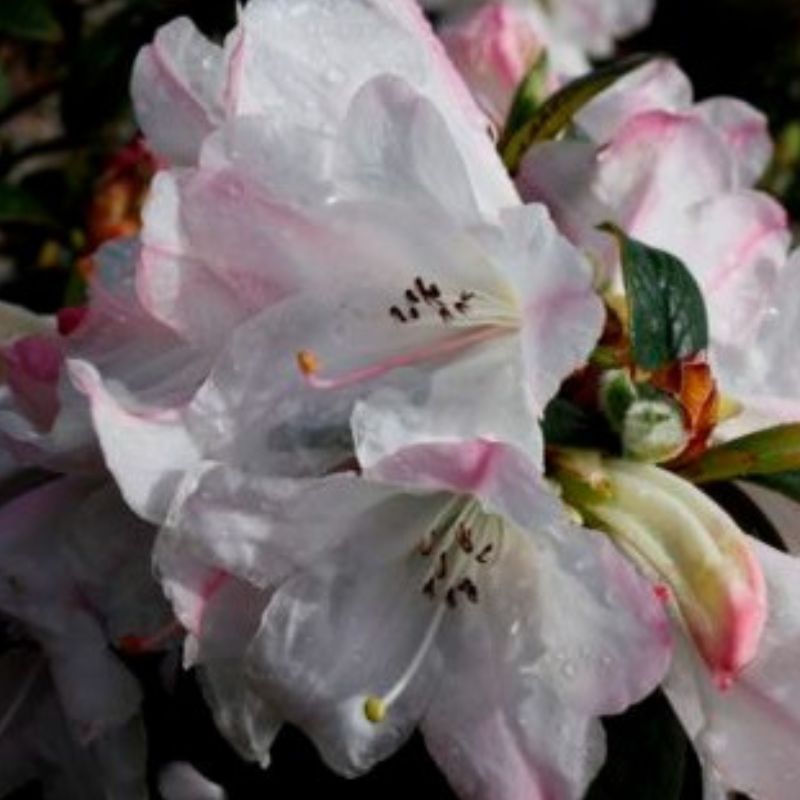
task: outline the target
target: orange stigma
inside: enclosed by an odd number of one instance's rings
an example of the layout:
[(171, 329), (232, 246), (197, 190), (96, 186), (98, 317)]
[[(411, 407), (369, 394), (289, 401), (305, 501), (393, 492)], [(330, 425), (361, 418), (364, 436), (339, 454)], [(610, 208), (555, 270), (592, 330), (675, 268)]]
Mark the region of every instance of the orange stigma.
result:
[(306, 376), (311, 376), (318, 372), (320, 368), (320, 363), (318, 358), (313, 352), (306, 350), (302, 350), (297, 355), (297, 362), (299, 370)]

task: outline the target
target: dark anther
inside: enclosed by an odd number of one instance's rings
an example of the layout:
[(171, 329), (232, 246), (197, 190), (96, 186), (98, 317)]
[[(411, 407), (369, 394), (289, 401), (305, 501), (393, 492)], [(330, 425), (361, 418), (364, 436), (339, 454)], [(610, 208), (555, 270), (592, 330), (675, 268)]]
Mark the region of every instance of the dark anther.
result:
[(407, 289), (405, 293), (406, 300), (411, 303), (415, 303), (415, 304), (420, 302), (420, 298), (416, 295), (412, 289)]
[(494, 548), (493, 543), (488, 543), (480, 552), (476, 557), (477, 561), (482, 564), (486, 564), (488, 561)]
[(462, 522), (459, 526), (457, 536), (457, 542), (463, 551), (468, 554), (472, 553), (474, 549), (474, 545), (471, 536), (471, 529), (467, 528)]
[(408, 312), (411, 318), (415, 320), (419, 319), (420, 315), (418, 310), (415, 306), (411, 306), (408, 308)]
[(442, 552), (440, 556), (438, 568), (435, 578), (442, 579), (446, 576), (447, 572), (447, 565), (446, 552)]
[(447, 603), (450, 608), (455, 608), (457, 604), (457, 600), (454, 589), (450, 588), (447, 592), (445, 597)]
[(432, 299), (438, 299), (441, 295), (440, 289), (437, 284), (431, 283), (428, 288), (428, 296)]
[(452, 313), (447, 306), (443, 305), (439, 307), (438, 313), (443, 322), (449, 322), (453, 317)]
[(405, 316), (401, 310), (398, 306), (392, 306), (389, 311), (391, 317), (400, 322), (404, 323), (407, 321)]
[(422, 590), (424, 595), (430, 598), (435, 598), (435, 582), (433, 578), (430, 578), (424, 585)]
[(473, 603), (478, 603), (478, 589), (471, 579), (465, 578), (458, 584), (458, 590), (464, 593), (468, 600)]
[(435, 532), (431, 532), (421, 542), (419, 547), (419, 551), (421, 555), (427, 557), (432, 553), (434, 546)]
[(465, 315), (467, 312), (468, 308), (467, 304), (461, 301), (457, 301), (454, 305), (454, 307), (460, 314)]

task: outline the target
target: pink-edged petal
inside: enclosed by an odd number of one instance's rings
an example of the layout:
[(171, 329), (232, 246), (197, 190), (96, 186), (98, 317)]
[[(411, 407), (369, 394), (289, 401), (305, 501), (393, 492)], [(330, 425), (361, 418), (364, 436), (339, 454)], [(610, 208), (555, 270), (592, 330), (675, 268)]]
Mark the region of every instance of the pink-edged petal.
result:
[(144, 231), (143, 245), (136, 274), (137, 295), (144, 308), (158, 321), (171, 328), (188, 340), (210, 347), (244, 317), (243, 304), (222, 277), (217, 276), (202, 256), (203, 250), (190, 245), (184, 232), (180, 215), (180, 187), (186, 180), (172, 173), (162, 172), (154, 178), (143, 214)]
[(786, 213), (782, 207), (766, 194), (743, 190), (718, 195), (703, 202), (686, 208), (681, 222), (674, 228), (660, 227), (644, 237), (651, 245), (664, 248), (683, 259), (702, 287), (707, 298), (712, 340), (716, 348), (732, 348), (745, 353), (751, 346), (756, 332), (770, 316), (791, 239)]
[(188, 165), (195, 163), (203, 140), (222, 121), (225, 85), (228, 77), (223, 50), (205, 39), (188, 18), (182, 17), (161, 28), (152, 43), (141, 51), (133, 68), (132, 91), (137, 118), (148, 139), (148, 144), (157, 153), (172, 163)]
[(603, 306), (594, 290), (590, 263), (558, 232), (544, 206), (529, 205), (503, 211), (502, 222), (505, 235), (502, 245), (503, 258), (499, 259), (517, 290), (521, 303), (523, 356), (528, 384), (539, 416), (543, 415), (546, 404), (556, 393), (562, 382), (575, 370), (584, 365), (599, 338), (604, 318)]
[[(744, 412), (726, 424), (724, 433), (728, 436), (748, 432), (782, 422), (793, 422), (800, 418), (800, 376), (796, 370), (787, 368), (794, 360), (794, 343), (800, 330), (800, 310), (795, 300), (800, 282), (800, 253), (794, 252), (785, 264), (764, 298), (766, 305), (761, 325), (750, 342), (741, 342), (739, 347), (719, 348), (715, 353), (715, 368), (724, 391), (738, 399), (743, 404)], [(774, 264), (768, 263), (769, 275)]]
[(135, 404), (126, 404), (124, 395), (118, 397), (105, 385), (99, 373), (88, 361), (69, 361), (70, 374), (74, 383), (84, 392), (90, 403), (92, 418), (108, 468), (117, 478), (125, 500), (137, 514), (152, 522), (159, 523), (164, 519), (174, 491), (184, 471), (200, 459), (197, 446), (186, 429), (179, 410), (169, 408), (141, 410)]
[(525, 669), (497, 636), (494, 627), (498, 620), (481, 617), (461, 631), (462, 641), (450, 645), (456, 664), (439, 686), (435, 698), (421, 726), (427, 748), (459, 796), (483, 800), (551, 800), (579, 800), (603, 762), (605, 754), (604, 736), (599, 721), (570, 709), (546, 683), (526, 676)]
[(196, 667), (200, 686), (220, 731), (243, 758), (255, 761), (265, 768), (269, 764), (271, 747), (282, 721), (267, 698), (253, 691), (245, 671), (244, 655), (258, 628), (261, 616), (271, 594), (262, 590), (196, 555), (189, 543), (173, 535), (169, 527), (165, 527), (157, 541), (153, 557), (156, 572), (173, 607), (174, 613), (187, 632), (184, 644), (184, 667)]
[(471, 90), (478, 103), (500, 129), (504, 123), (516, 89), (543, 49), (543, 44), (529, 20), (519, 9), (505, 2), (491, 2), (482, 6), (473, 13), (444, 28), (441, 33), (442, 40), (450, 58)]
[(772, 156), (773, 146), (766, 116), (747, 103), (735, 98), (717, 97), (699, 103), (692, 109), (692, 114), (705, 121), (722, 135), (727, 147), (735, 154), (738, 168), (738, 184), (743, 187), (753, 186), (762, 176)]
[[(366, 483), (352, 474), (333, 475), (325, 478), (300, 480), (271, 478), (244, 474), (225, 466), (207, 463), (186, 481), (170, 515), (161, 547), (189, 553), (209, 565), (234, 574), (255, 586), (268, 587), (277, 585), (299, 569), (311, 566), (329, 552), (350, 542), (354, 562), (368, 564), (378, 561), (384, 555), (380, 548), (369, 545), (371, 532), (392, 527), (396, 536), (395, 548), (401, 550), (430, 527), (440, 504), (438, 499), (420, 499), (415, 507), (395, 499), (396, 489)], [(400, 522), (398, 508), (409, 507), (408, 517)]]
[(617, 222), (631, 235), (645, 240), (680, 224), (683, 209), (734, 187), (735, 167), (733, 156), (725, 148), (719, 135), (702, 122), (689, 116), (652, 111), (634, 117), (621, 128), (614, 139), (602, 154), (598, 188), (600, 198), (616, 210)]
[(690, 109), (694, 95), (688, 77), (673, 61), (659, 59), (622, 78), (580, 110), (576, 116), (576, 124), (598, 145), (607, 144), (636, 115), (653, 111), (662, 111), (676, 113)]
[(796, 795), (800, 746), (800, 720), (797, 716), (799, 684), (796, 667), (800, 637), (800, 606), (797, 599), (798, 563), (795, 558), (778, 552), (754, 540), (752, 544), (765, 574), (770, 610), (761, 644), (756, 657), (727, 692), (717, 689), (689, 646), (683, 645), (666, 684), (667, 693), (699, 751), (715, 768), (725, 786), (765, 800), (792, 800)]
[[(415, 390), (414, 381), (389, 388), (380, 388), (356, 404), (352, 417), (353, 436), (360, 463), (369, 468), (400, 449), (432, 443), (451, 443), (479, 438), (490, 441), (511, 443), (534, 464), (541, 463), (543, 442), (537, 419), (540, 409), (534, 400), (518, 343), (509, 336), (471, 348), (450, 364), (443, 364), (429, 374), (421, 373)], [(480, 403), (464, 402), (464, 398), (479, 395), (482, 399)], [(484, 380), (492, 375), (491, 382)]]
[[(486, 121), (447, 58), (416, 3), (411, 0), (381, 0), (371, 3), (354, 0), (337, 1), (335, 11), (324, 3), (297, 3), (284, 1), (250, 4), (243, 12), (244, 39), (241, 51), (239, 113), (268, 115), (286, 108), (300, 126), (320, 130), (340, 123), (354, 94), (371, 78), (380, 74), (399, 76), (433, 101), (443, 114), (456, 139), (483, 209), (491, 210), (516, 202), (514, 191), (485, 130)], [(297, 104), (298, 90), (303, 92), (304, 104)], [(355, 49), (361, 54), (357, 60), (351, 57)]]

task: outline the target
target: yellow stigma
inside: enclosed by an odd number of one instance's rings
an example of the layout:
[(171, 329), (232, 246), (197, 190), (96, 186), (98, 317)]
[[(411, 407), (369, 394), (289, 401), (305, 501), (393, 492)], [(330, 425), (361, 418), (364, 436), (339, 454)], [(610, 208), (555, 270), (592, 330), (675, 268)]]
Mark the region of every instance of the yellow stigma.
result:
[(315, 374), (319, 371), (319, 360), (313, 352), (304, 349), (297, 354), (297, 361), (298, 367), (303, 374), (307, 376)]
[(387, 706), (383, 699), (372, 694), (365, 700), (363, 710), (365, 716), (370, 723), (377, 724), (383, 722), (387, 714)]

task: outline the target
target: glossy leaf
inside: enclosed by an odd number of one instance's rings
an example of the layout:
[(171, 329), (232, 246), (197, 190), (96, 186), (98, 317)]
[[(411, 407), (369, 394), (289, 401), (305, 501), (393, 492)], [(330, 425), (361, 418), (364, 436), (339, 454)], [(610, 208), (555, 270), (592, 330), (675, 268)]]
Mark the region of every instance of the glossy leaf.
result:
[(696, 483), (703, 483), (751, 477), (774, 476), (800, 470), (800, 424), (784, 424), (736, 439), (708, 450), (701, 457), (682, 468), (682, 476)]
[(686, 266), (675, 256), (628, 237), (621, 229), (611, 223), (606, 223), (600, 228), (616, 237), (619, 244), (630, 324), (631, 352), (636, 364), (646, 370), (656, 370), (682, 359), (691, 357), (708, 347), (708, 317), (701, 290)]
[(634, 55), (598, 69), (587, 75), (571, 82), (550, 97), (531, 115), (508, 136), (504, 135), (500, 148), (500, 152), (507, 167), (512, 174), (516, 172), (525, 154), (534, 144), (554, 139), (570, 124), (576, 113), (594, 98), (621, 78), (649, 61), (651, 56)]

